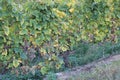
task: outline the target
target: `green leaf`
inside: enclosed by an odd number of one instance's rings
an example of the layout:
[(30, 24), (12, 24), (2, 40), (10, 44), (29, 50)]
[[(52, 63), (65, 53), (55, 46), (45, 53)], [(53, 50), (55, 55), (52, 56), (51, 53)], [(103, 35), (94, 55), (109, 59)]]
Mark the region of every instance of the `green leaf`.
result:
[(28, 30), (27, 29), (23, 29), (18, 33), (21, 35), (23, 35), (28, 34)]
[(17, 60), (13, 60), (13, 65), (15, 68), (19, 66), (19, 61)]
[(48, 70), (46, 67), (42, 67), (40, 71), (44, 76), (47, 72)]
[(4, 39), (1, 35), (0, 37), (0, 43), (1, 45), (4, 41)]
[(9, 34), (9, 27), (5, 26), (3, 28), (6, 35), (8, 36)]
[(14, 67), (13, 66), (13, 64), (11, 62), (8, 66), (8, 68)]
[(120, 20), (120, 14), (119, 14), (117, 16)]
[(25, 60), (27, 60), (27, 56), (26, 53), (20, 53), (20, 57)]
[(25, 24), (24, 23), (24, 19), (21, 20), (21, 25)]
[(21, 53), (22, 51), (22, 50), (18, 48), (14, 48), (15, 53)]

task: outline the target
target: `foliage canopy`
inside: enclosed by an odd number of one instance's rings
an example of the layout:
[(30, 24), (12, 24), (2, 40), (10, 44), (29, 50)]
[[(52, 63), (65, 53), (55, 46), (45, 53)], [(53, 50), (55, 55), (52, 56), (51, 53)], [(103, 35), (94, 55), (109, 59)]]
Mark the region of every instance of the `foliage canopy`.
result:
[(63, 61), (60, 57), (59, 58), (60, 53), (65, 52), (69, 50), (72, 50), (72, 48), (75, 44), (81, 40), (92, 42), (108, 41), (109, 40), (117, 42), (117, 37), (120, 33), (119, 28), (120, 30), (120, 0), (69, 0), (65, 0), (47, 1), (43, 0), (39, 1), (27, 1), (23, 3), (16, 3), (15, 1), (11, 0), (0, 0), (0, 60), (6, 69), (7, 68), (17, 67), (21, 64), (20, 63), (31, 66), (29, 63), (33, 61), (37, 58), (39, 57), (39, 62), (35, 62), (34, 66), (35, 65), (39, 65), (42, 73), (45, 74), (51, 69), (55, 69), (53, 68), (59, 69), (64, 62)]

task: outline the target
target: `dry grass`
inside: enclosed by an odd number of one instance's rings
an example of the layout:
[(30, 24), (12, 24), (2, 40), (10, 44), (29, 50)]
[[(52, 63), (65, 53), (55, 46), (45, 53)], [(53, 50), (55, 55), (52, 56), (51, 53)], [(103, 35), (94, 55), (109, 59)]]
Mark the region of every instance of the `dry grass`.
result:
[(78, 69), (77, 69), (74, 71), (62, 73), (56, 74), (58, 75), (58, 79), (61, 80), (120, 80), (120, 55), (115, 55), (117, 56), (113, 56), (105, 60), (100, 61), (96, 63), (89, 64), (85, 66), (81, 67)]

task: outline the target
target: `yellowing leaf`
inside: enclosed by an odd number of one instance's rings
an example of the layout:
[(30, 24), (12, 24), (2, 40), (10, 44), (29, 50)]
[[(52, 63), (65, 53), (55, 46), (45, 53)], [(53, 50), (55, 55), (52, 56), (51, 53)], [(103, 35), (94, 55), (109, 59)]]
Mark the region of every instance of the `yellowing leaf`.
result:
[(66, 47), (62, 46), (60, 47), (62, 51), (67, 51), (69, 49)]
[(74, 8), (70, 8), (72, 9), (69, 9), (69, 12), (73, 13), (74, 12)]
[(13, 60), (13, 65), (15, 68), (18, 67), (20, 62), (18, 61), (20, 60)]
[(107, 33), (108, 31), (106, 28), (105, 32)]
[(67, 5), (69, 8), (72, 4), (71, 3), (67, 3)]
[(56, 47), (60, 46), (59, 45), (58, 42), (55, 42), (53, 46)]
[(106, 21), (110, 21), (110, 18), (105, 18)]
[(71, 0), (72, 3), (75, 4), (76, 0)]
[(21, 63), (22, 63), (22, 60), (19, 59), (18, 62)]
[(5, 49), (2, 53), (2, 55), (6, 56), (7, 54), (7, 50)]
[(76, 0), (70, 0), (69, 4), (68, 2), (67, 5), (69, 7), (74, 6), (76, 4)]
[(42, 49), (41, 47), (40, 52), (44, 55), (47, 53), (45, 49), (43, 48)]
[(34, 41), (34, 39), (31, 35), (29, 40), (31, 41), (29, 42), (32, 42)]
[(67, 23), (63, 23), (63, 30), (68, 30), (70, 28), (65, 24)]
[(59, 9), (54, 8), (53, 10), (56, 14), (58, 17), (62, 18), (66, 16), (66, 14), (62, 11), (57, 10)]
[(52, 59), (55, 61), (57, 58), (55, 54), (52, 54)]
[(62, 64), (57, 64), (55, 65), (56, 69), (60, 69), (61, 65)]
[(96, 30), (95, 33), (97, 36), (99, 34), (99, 30)]

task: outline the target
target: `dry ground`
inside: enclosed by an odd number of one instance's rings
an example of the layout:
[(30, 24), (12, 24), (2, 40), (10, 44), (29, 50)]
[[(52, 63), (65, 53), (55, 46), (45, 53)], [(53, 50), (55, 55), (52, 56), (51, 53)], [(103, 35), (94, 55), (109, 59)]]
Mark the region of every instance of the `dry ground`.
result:
[(108, 58), (102, 59), (88, 64), (83, 66), (77, 67), (74, 68), (69, 71), (57, 73), (56, 76), (57, 74), (57, 80), (120, 80), (120, 55), (113, 55), (115, 56), (111, 56)]

